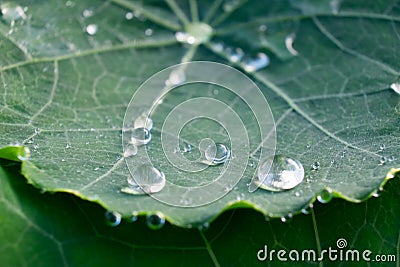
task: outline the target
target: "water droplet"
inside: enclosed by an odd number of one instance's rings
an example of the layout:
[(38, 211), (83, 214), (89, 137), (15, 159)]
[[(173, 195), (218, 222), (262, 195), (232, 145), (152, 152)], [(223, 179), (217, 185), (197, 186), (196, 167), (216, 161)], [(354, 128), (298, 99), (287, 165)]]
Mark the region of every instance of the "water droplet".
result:
[(302, 194), (298, 191), (294, 193), (296, 194), (295, 195), (296, 197), (300, 197), (301, 195)]
[(153, 126), (153, 120), (146, 114), (148, 114), (147, 112), (143, 112), (142, 114), (135, 119), (134, 124), (134, 128), (146, 128), (147, 130), (151, 130)]
[(298, 54), (298, 50), (297, 52), (293, 47), (293, 45), (296, 35), (294, 34), (291, 34), (287, 35), (285, 39), (285, 43), (286, 47), (289, 52), (290, 53), (295, 56), (299, 55)]
[(308, 144), (306, 146), (307, 149), (311, 148), (311, 146), (312, 145)]
[(137, 146), (144, 145), (145, 145), (151, 141), (151, 134), (149, 130), (145, 128), (136, 128), (132, 130), (132, 131), (130, 143)]
[(379, 193), (376, 191), (375, 190), (372, 194), (373, 197), (379, 197)]
[(384, 156), (383, 155), (380, 159), (380, 164), (378, 165), (383, 165), (387, 162), (387, 158)]
[(8, 22), (12, 26), (14, 25), (16, 20), (26, 19), (26, 15), (25, 12), (27, 9), (20, 6), (14, 3), (8, 2), (10, 3), (3, 3), (0, 5), (1, 17), (4, 21)]
[(65, 147), (67, 149), (71, 148), (71, 144), (69, 143), (67, 143)]
[(112, 211), (108, 211), (105, 213), (105, 217), (107, 225), (114, 227), (119, 225), (121, 221), (121, 215), (117, 212)]
[(315, 161), (312, 165), (312, 169), (315, 170), (319, 170), (320, 166), (320, 163), (317, 161)]
[(86, 33), (90, 35), (95, 35), (97, 33), (98, 27), (96, 24), (90, 24), (86, 26)]
[(192, 148), (193, 147), (189, 144), (185, 142), (183, 143), (183, 147), (180, 151), (182, 152), (180, 153), (186, 153), (191, 152)]
[[(150, 165), (143, 164), (134, 169), (132, 176), (128, 176), (127, 181), (131, 186), (132, 190), (131, 194), (155, 193), (159, 192), (164, 188), (166, 181), (164, 173), (160, 171), (156, 168)], [(126, 193), (130, 193), (125, 191), (121, 190)]]
[(134, 15), (133, 12), (128, 12), (125, 14), (125, 18), (128, 20), (129, 20), (133, 19)]
[(303, 214), (307, 214), (311, 213), (311, 212), (313, 208), (313, 204), (311, 202), (310, 204), (306, 206), (306, 207), (301, 210), (301, 211)]
[(70, 0), (66, 1), (65, 5), (68, 7), (72, 7), (76, 5), (75, 4), (73, 1), (68, 1)]
[(153, 34), (153, 30), (150, 28), (149, 28), (145, 30), (145, 35), (147, 36), (151, 36)]
[(170, 86), (175, 85), (179, 85), (184, 83), (186, 79), (186, 77), (183, 69), (177, 68), (179, 69), (174, 69), (170, 74), (168, 79), (166, 80), (165, 85)]
[(207, 24), (203, 23), (192, 23), (188, 25), (185, 27), (186, 32), (177, 32), (175, 33), (175, 37), (178, 42), (190, 44), (194, 44), (198, 45), (209, 41), (212, 35), (213, 31), (212, 27)]
[(153, 230), (158, 230), (162, 228), (165, 224), (165, 220), (164, 215), (158, 212), (147, 216), (146, 219), (146, 223), (149, 228)]
[(208, 230), (210, 226), (209, 222), (206, 222), (198, 226), (198, 229), (202, 231), (204, 231)]
[(304, 169), (302, 165), (298, 160), (280, 155), (276, 155), (275, 157), (267, 159), (260, 164), (258, 170), (258, 176), (255, 180), (255, 184), (261, 188), (272, 191), (280, 191), (289, 189), (293, 188), (302, 182), (304, 178)]
[(240, 1), (238, 0), (231, 0), (223, 4), (223, 10), (226, 12), (232, 12), (240, 3)]
[(270, 61), (269, 57), (264, 53), (258, 53), (256, 58), (252, 58), (247, 60), (243, 63), (243, 67), (246, 72), (254, 72), (259, 70), (269, 65)]
[(391, 162), (395, 161), (395, 157), (393, 155), (389, 157), (388, 160), (390, 162)]
[(35, 151), (39, 149), (39, 144), (34, 144), (33, 148)]
[(87, 18), (93, 16), (93, 12), (94, 13), (92, 9), (85, 9), (82, 14), (84, 18)]
[(340, 6), (340, 2), (343, 0), (331, 0), (330, 3), (330, 7), (333, 14), (335, 14), (335, 15), (339, 13)]
[(131, 216), (128, 218), (129, 222), (133, 222), (137, 221), (139, 213), (137, 211), (133, 211), (135, 212), (132, 212)]
[(225, 53), (227, 54), (229, 60), (234, 63), (238, 62), (242, 59), (244, 55), (244, 51), (240, 48), (237, 48), (233, 49), (229, 47), (225, 49)]
[(258, 29), (259, 32), (265, 32), (267, 30), (267, 26), (263, 24), (259, 26)]
[(386, 148), (385, 144), (381, 144), (379, 148), (381, 152), (382, 151), (386, 149)]
[(327, 203), (331, 201), (333, 197), (333, 194), (331, 189), (329, 188), (322, 190), (317, 197), (317, 200), (321, 203)]
[(390, 86), (390, 88), (396, 92), (398, 94), (400, 94), (400, 82), (395, 82), (397, 83), (392, 83)]
[(210, 43), (210, 46), (213, 47), (211, 48), (217, 52), (222, 52), (224, 48), (224, 44), (220, 42), (214, 42)]
[(137, 146), (129, 144), (125, 148), (125, 150), (123, 155), (125, 158), (133, 156), (137, 154), (138, 150)]
[(282, 222), (287, 222), (287, 218), (283, 216), (280, 218)]
[(223, 144), (219, 143), (214, 145), (215, 144), (210, 145), (205, 149), (204, 154), (207, 164), (214, 165), (222, 164), (228, 160), (230, 156), (230, 149)]

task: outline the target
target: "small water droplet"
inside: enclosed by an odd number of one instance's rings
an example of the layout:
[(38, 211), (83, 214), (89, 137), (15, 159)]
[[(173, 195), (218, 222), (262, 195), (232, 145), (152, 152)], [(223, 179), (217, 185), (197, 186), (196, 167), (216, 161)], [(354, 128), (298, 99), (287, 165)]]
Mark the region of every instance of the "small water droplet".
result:
[(128, 12), (125, 14), (125, 18), (128, 20), (129, 20), (133, 19), (134, 15), (133, 12)]
[(267, 30), (267, 26), (263, 24), (261, 25), (259, 25), (258, 30), (260, 32), (265, 32)]
[(315, 170), (319, 170), (320, 166), (320, 163), (317, 161), (315, 161), (312, 165), (312, 169)]
[(386, 148), (385, 144), (381, 144), (379, 147), (380, 151), (384, 151)]
[(329, 188), (322, 190), (317, 197), (317, 200), (321, 203), (327, 203), (331, 201), (333, 197), (333, 194), (331, 189)]
[(240, 48), (237, 48), (233, 49), (229, 47), (225, 49), (225, 53), (227, 54), (229, 60), (234, 63), (238, 62), (242, 59), (244, 55), (244, 51)]
[(192, 148), (193, 147), (189, 144), (185, 142), (184, 141), (182, 149), (180, 149), (181, 153), (186, 153), (191, 152)]
[(133, 156), (137, 154), (138, 150), (137, 146), (136, 145), (128, 144), (125, 148), (124, 154), (123, 155), (125, 158)]
[(159, 212), (149, 215), (147, 215), (146, 219), (146, 223), (149, 228), (153, 230), (158, 230), (162, 228), (165, 224), (165, 217), (160, 213)]
[(67, 143), (65, 147), (67, 149), (71, 148), (71, 144), (69, 143)]
[(229, 1), (224, 3), (222, 9), (223, 7), (223, 11), (228, 12), (232, 12), (240, 3), (240, 1), (238, 0), (231, 0)]
[(210, 43), (210, 46), (213, 47), (211, 48), (217, 52), (222, 52), (224, 48), (224, 44), (220, 42), (214, 42)]
[(313, 204), (311, 202), (310, 204), (303, 208), (301, 211), (303, 214), (307, 214), (311, 213), (311, 212), (313, 208)]
[(379, 197), (379, 193), (376, 191), (375, 190), (372, 194), (373, 197)]
[(105, 213), (105, 217), (107, 225), (114, 227), (119, 225), (121, 221), (121, 216), (118, 212), (112, 211), (108, 211)]
[(391, 89), (398, 94), (400, 94), (400, 82), (395, 82), (397, 83), (392, 83), (390, 86)]
[(28, 142), (25, 143), (29, 144), (33, 144), (34, 142), (34, 138), (32, 138), (26, 141)]
[(68, 0), (68, 2), (67, 0), (65, 4), (67, 7), (71, 7), (75, 6), (75, 3), (73, 1)]
[(137, 211), (133, 211), (135, 212), (132, 212), (131, 216), (128, 218), (129, 222), (133, 222), (137, 221), (139, 213)]
[(33, 148), (35, 151), (39, 149), (39, 144), (34, 144)]
[(282, 222), (287, 222), (287, 218), (283, 216), (280, 218)]
[(393, 155), (389, 157), (388, 160), (390, 162), (391, 162), (395, 161), (395, 157)]
[(198, 45), (203, 43), (208, 42), (212, 35), (213, 31), (212, 27), (205, 23), (193, 23), (186, 25), (185, 29), (187, 31), (185, 32), (177, 32), (175, 33), (175, 37), (178, 42), (185, 43), (193, 45), (194, 44)]
[(293, 44), (296, 36), (295, 34), (290, 34), (288, 35), (287, 35), (285, 39), (285, 43), (286, 47), (289, 52), (290, 53), (295, 56), (299, 55), (298, 54), (298, 51), (293, 48)]
[(255, 179), (255, 184), (261, 188), (272, 191), (280, 191), (290, 189), (295, 187), (303, 181), (304, 177), (304, 169), (302, 165), (298, 160), (280, 155), (275, 155), (277, 156), (268, 158), (262, 162), (259, 166), (257, 179)]
[(151, 134), (149, 130), (141, 127), (142, 128), (136, 128), (132, 130), (131, 138), (130, 143), (131, 144), (138, 146), (145, 145), (151, 141)]
[(92, 16), (93, 16), (94, 13), (92, 9), (85, 9), (82, 14), (84, 18), (88, 18)]
[(254, 72), (259, 70), (269, 65), (270, 61), (269, 57), (264, 53), (258, 53), (256, 58), (252, 58), (248, 59), (243, 63), (243, 67), (246, 72)]
[(175, 37), (178, 42), (190, 44), (194, 44), (196, 42), (196, 38), (194, 36), (187, 34), (189, 33), (183, 32), (176, 32), (175, 35)]
[(165, 85), (170, 86), (183, 84), (185, 82), (186, 78), (185, 74), (183, 69), (177, 68), (179, 69), (174, 69), (170, 74), (168, 79), (165, 81)]
[(153, 126), (153, 121), (148, 115), (147, 116), (148, 112), (143, 112), (142, 114), (135, 119), (134, 124), (134, 128), (146, 128), (147, 130), (151, 130)]
[(336, 15), (337, 14), (339, 13), (340, 5), (340, 4), (342, 0), (331, 0), (330, 2), (330, 6), (332, 13)]
[(204, 231), (208, 230), (210, 226), (209, 222), (206, 222), (198, 226), (198, 229), (202, 231)]
[(388, 160), (387, 157), (383, 156), (380, 158), (380, 164), (378, 165), (384, 165), (387, 161)]
[(93, 170), (97, 171), (101, 168), (97, 167), (94, 167), (96, 168)]
[[(155, 193), (159, 192), (164, 188), (166, 181), (164, 173), (160, 171), (156, 168), (150, 165), (143, 164), (134, 169), (132, 173), (132, 176), (128, 176), (127, 181), (131, 186), (132, 190), (131, 194)], [(125, 191), (121, 190), (123, 192), (130, 193)]]
[(218, 143), (216, 145), (212, 144), (207, 147), (204, 152), (204, 155), (207, 162), (207, 164), (213, 165), (217, 165), (221, 164), (225, 162), (229, 159), (230, 155), (230, 151), (228, 147), (227, 148), (224, 144)]
[(296, 194), (295, 195), (296, 197), (300, 197), (301, 195), (302, 194), (298, 191), (294, 193)]
[(308, 144), (306, 146), (307, 149), (311, 148), (311, 146), (312, 145)]
[(86, 26), (86, 33), (90, 35), (95, 35), (97, 33), (98, 27), (96, 24), (90, 24)]
[(149, 28), (145, 30), (145, 35), (147, 36), (151, 36), (153, 34), (153, 30), (150, 28)]

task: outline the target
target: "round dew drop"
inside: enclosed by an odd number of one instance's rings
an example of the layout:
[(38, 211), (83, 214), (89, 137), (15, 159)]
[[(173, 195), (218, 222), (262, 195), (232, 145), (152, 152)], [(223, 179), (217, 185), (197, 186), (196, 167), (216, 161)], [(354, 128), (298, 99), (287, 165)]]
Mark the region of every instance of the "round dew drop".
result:
[(158, 212), (147, 216), (146, 219), (146, 223), (149, 228), (153, 230), (158, 230), (162, 228), (165, 224), (165, 217), (160, 213)]
[(144, 128), (150, 131), (152, 129), (153, 125), (153, 121), (149, 116), (148, 117), (146, 112), (143, 112), (142, 114), (135, 119), (134, 124), (134, 128)]
[(90, 35), (95, 35), (97, 33), (98, 27), (96, 24), (90, 24), (86, 26), (86, 33)]
[(217, 165), (221, 164), (225, 162), (229, 159), (230, 155), (230, 151), (228, 147), (227, 147), (223, 144), (217, 143), (219, 144), (213, 144), (207, 147), (204, 152), (204, 155), (206, 159), (207, 164), (212, 165)]
[(329, 187), (328, 189), (324, 189), (317, 197), (317, 200), (321, 203), (327, 203), (331, 201), (333, 197), (333, 194), (331, 189)]
[(304, 177), (304, 169), (302, 165), (298, 160), (280, 155), (276, 155), (275, 157), (266, 159), (259, 165), (258, 172), (258, 176), (254, 183), (258, 186), (263, 189), (271, 191), (279, 191), (291, 189), (297, 186), (303, 181)]
[(108, 211), (105, 213), (105, 217), (107, 225), (114, 227), (119, 225), (121, 221), (121, 215), (119, 213), (112, 211)]

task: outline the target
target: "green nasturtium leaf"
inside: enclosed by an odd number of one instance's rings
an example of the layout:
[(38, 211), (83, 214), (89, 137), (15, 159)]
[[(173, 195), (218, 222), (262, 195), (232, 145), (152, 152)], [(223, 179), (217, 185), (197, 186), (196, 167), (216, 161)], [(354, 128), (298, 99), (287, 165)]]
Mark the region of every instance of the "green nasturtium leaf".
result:
[[(0, 22), (0, 89), (2, 94), (0, 116), (0, 158), (22, 160), (22, 172), (29, 182), (46, 191), (69, 192), (127, 216), (135, 212), (142, 214), (160, 210), (173, 224), (187, 226), (208, 221), (229, 207), (252, 207), (272, 217), (298, 213), (325, 190), (332, 191), (333, 196), (357, 202), (367, 199), (399, 169), (399, 132), (400, 95), (390, 88), (399, 79), (400, 67), (399, 35), (400, 29), (399, 8), (390, 1), (358, 3), (354, 1), (336, 1), (334, 6), (313, 1), (271, 1), (267, 4), (260, 1), (200, 1), (196, 4), (200, 21), (206, 21), (214, 29), (211, 38), (199, 46), (177, 42), (176, 32), (185, 32), (187, 20), (196, 20), (195, 1), (162, 2), (154, 1), (144, 2), (116, 0), (108, 2), (96, 1), (34, 1), (2, 4), (2, 18)], [(121, 193), (120, 189), (127, 186), (128, 169), (123, 158), (122, 128), (125, 111), (134, 92), (147, 78), (166, 67), (190, 60), (205, 60), (225, 63), (245, 72), (256, 82), (269, 102), (277, 127), (277, 153), (300, 160), (305, 170), (304, 182), (294, 189), (276, 193), (259, 190), (249, 194), (247, 185), (255, 171), (251, 163), (237, 187), (221, 199), (206, 206), (188, 209), (170, 206), (159, 202), (148, 196), (134, 196)], [(184, 182), (192, 181), (188, 175), (175, 173), (161, 153), (160, 133), (162, 114), (155, 114), (153, 140), (148, 145), (150, 153), (166, 175), (181, 177)], [(182, 132), (184, 139), (195, 145), (198, 138), (207, 136), (223, 142), (227, 136), (215, 126), (199, 122)], [(233, 61), (231, 51), (243, 51), (243, 61), (263, 53), (269, 56), (271, 64), (255, 72), (248, 71), (242, 61)], [(180, 91), (165, 101), (165, 106), (175, 105), (196, 95), (194, 90)], [(231, 95), (222, 93), (214, 97), (227, 102), (240, 113), (246, 114), (246, 108), (239, 105)], [(217, 166), (208, 172), (200, 173), (198, 181), (211, 181), (224, 166)], [(258, 160), (260, 139), (250, 144), (254, 162)], [(249, 119), (245, 126), (250, 135), (257, 135), (257, 124)], [(21, 146), (30, 148), (31, 157), (26, 161)]]

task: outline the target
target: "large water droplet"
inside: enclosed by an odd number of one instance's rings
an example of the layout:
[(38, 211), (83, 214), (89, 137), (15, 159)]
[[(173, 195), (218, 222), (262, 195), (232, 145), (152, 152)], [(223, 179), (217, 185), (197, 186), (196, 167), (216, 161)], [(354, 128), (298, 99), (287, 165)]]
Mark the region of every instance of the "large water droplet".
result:
[(135, 119), (134, 124), (134, 128), (146, 128), (147, 130), (151, 130), (153, 126), (153, 121), (147, 114), (147, 112), (143, 112), (142, 114)]
[(317, 200), (321, 203), (327, 203), (331, 201), (333, 197), (333, 194), (332, 189), (328, 188), (323, 190), (322, 190), (317, 197)]
[(86, 26), (86, 30), (85, 28), (87, 34), (91, 35), (95, 35), (97, 33), (98, 27), (96, 24), (90, 24)]
[(156, 168), (150, 165), (143, 164), (134, 169), (132, 176), (128, 176), (127, 180), (130, 185), (132, 190), (129, 190), (125, 188), (121, 191), (125, 193), (136, 194), (155, 193), (159, 192), (164, 188), (166, 181), (164, 173), (160, 171)]
[(303, 181), (304, 177), (304, 169), (302, 165), (298, 160), (280, 155), (276, 155), (275, 157), (267, 159), (259, 165), (258, 172), (258, 176), (255, 180), (255, 184), (260, 188), (272, 191), (278, 191), (287, 190), (295, 187)]
[(219, 143), (217, 144), (212, 144), (207, 147), (204, 152), (204, 154), (207, 164), (212, 165), (217, 165), (221, 164), (225, 162), (229, 159), (230, 155), (230, 149), (223, 144)]
[(397, 83), (392, 83), (390, 86), (390, 88), (398, 94), (400, 94), (400, 82), (395, 82)]
[(26, 19), (26, 15), (25, 12), (27, 9), (20, 6), (14, 3), (10, 2), (8, 3), (2, 3), (0, 6), (1, 16), (2, 20), (3, 20), (7, 22), (12, 26), (14, 25), (15, 21), (23, 19)]
[(165, 224), (165, 218), (162, 213), (157, 212), (157, 213), (149, 215), (146, 218), (146, 223), (149, 228), (153, 230), (158, 230), (162, 228)]
[(247, 59), (243, 64), (243, 67), (246, 72), (254, 72), (259, 70), (269, 65), (270, 61), (269, 57), (264, 53), (258, 53), (256, 58)]
[(121, 215), (117, 212), (112, 211), (108, 211), (105, 213), (105, 217), (107, 225), (114, 227), (119, 225), (121, 221)]
[(149, 130), (145, 128), (136, 128), (132, 130), (132, 131), (130, 143), (137, 146), (144, 145), (145, 145), (151, 141), (151, 134)]

